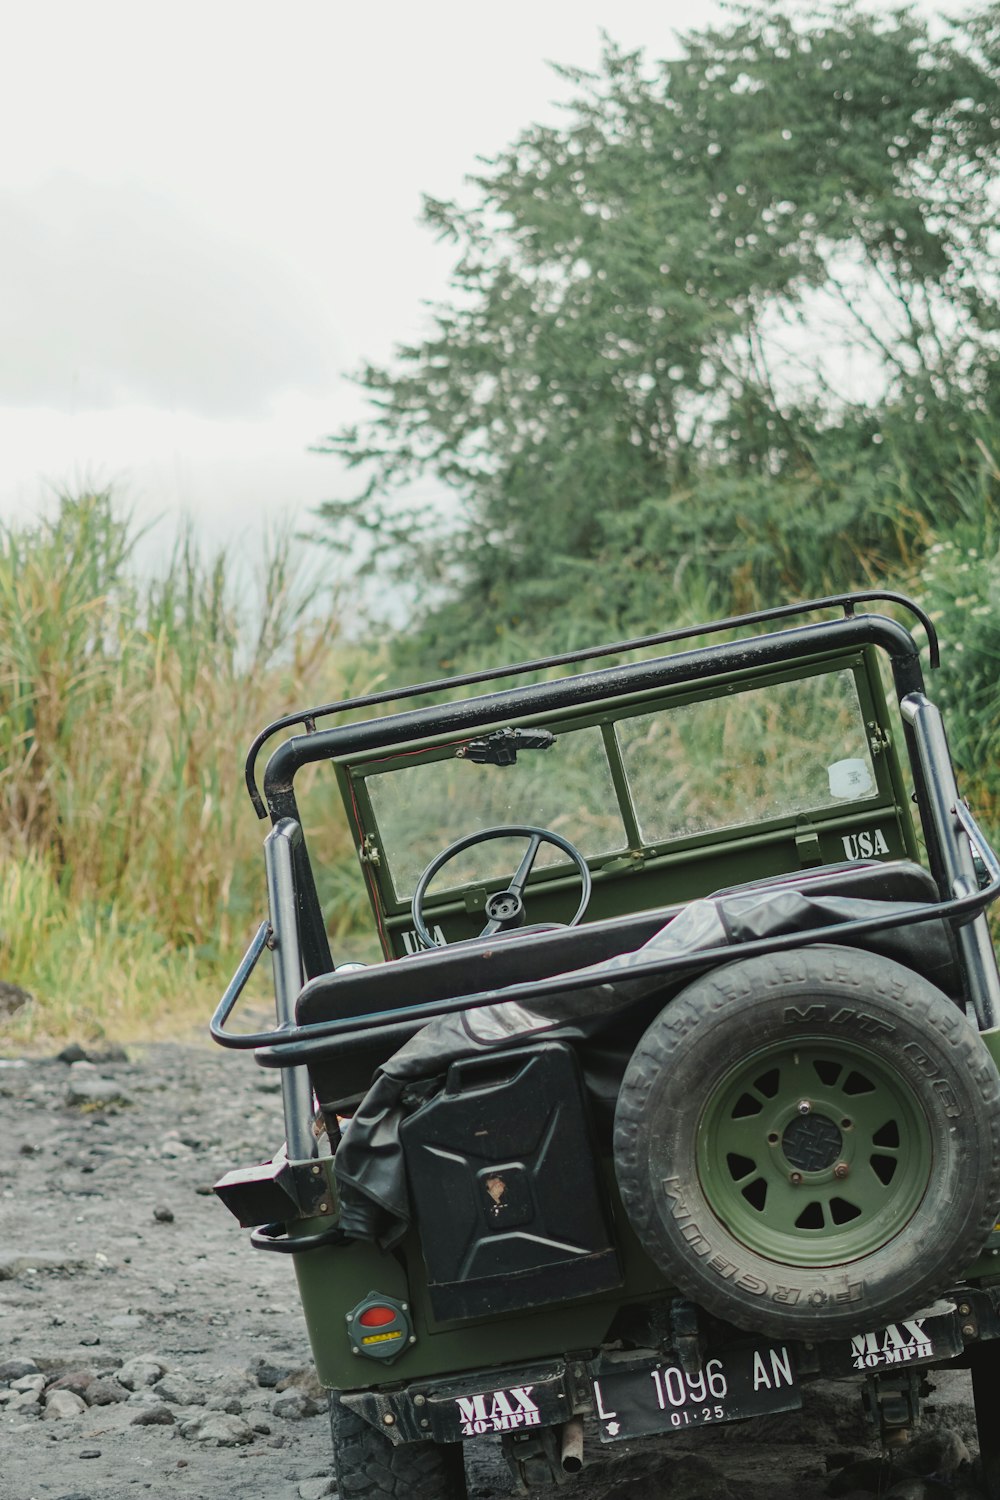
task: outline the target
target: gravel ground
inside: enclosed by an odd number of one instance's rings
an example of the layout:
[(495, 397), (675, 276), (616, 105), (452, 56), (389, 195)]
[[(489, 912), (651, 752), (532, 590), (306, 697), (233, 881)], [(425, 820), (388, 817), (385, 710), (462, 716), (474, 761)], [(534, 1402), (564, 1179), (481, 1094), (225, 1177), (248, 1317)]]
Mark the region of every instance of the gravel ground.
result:
[[(177, 1500), (304, 1500), (334, 1494), (324, 1398), (315, 1382), (293, 1275), (285, 1258), (255, 1253), (210, 1189), (227, 1168), (266, 1158), (281, 1139), (281, 1112), (276, 1080), (243, 1055), (166, 1044), (81, 1060), (0, 1060), (0, 1500), (130, 1500), (143, 1491)], [(564, 1493), (568, 1500), (798, 1500), (878, 1494), (898, 1500), (977, 1496), (967, 1376), (951, 1371), (932, 1377), (938, 1389), (906, 1468), (886, 1472), (868, 1445), (853, 1385), (809, 1388), (803, 1412), (647, 1444), (587, 1447), (594, 1460)], [(489, 1440), (466, 1445), (472, 1500), (491, 1500), (513, 1493), (501, 1460)]]

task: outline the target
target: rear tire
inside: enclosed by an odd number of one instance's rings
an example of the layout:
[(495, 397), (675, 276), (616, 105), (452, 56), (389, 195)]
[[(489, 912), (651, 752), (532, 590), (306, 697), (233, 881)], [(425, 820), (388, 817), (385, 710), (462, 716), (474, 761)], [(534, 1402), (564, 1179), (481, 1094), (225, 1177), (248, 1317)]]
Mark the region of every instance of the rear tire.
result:
[(432, 1441), (395, 1445), (342, 1403), (336, 1391), (330, 1393), (330, 1413), (335, 1472), (340, 1500), (382, 1500), (385, 1496), (398, 1500), (468, 1500), (461, 1443), (439, 1444)]
[(614, 1125), (616, 1172), (628, 1218), (654, 1261), (691, 1299), (732, 1324), (775, 1337), (834, 1338), (878, 1328), (911, 1315), (958, 1279), (983, 1246), (1000, 1203), (1000, 1080), (989, 1052), (957, 1006), (921, 976), (880, 955), (827, 945), (735, 962), (695, 981), (663, 1009), (638, 1046), (624, 1076)]

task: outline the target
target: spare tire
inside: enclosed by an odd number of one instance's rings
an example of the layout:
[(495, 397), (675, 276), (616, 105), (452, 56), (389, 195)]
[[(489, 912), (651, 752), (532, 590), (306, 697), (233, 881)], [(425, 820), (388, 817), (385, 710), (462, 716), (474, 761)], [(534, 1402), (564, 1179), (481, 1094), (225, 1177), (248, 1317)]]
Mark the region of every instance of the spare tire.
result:
[(985, 1243), (1000, 1203), (1000, 1081), (994, 1061), (960, 1009), (925, 979), (887, 958), (843, 947), (821, 946), (732, 963), (696, 980), (669, 1003), (645, 1033), (625, 1072), (617, 1106), (614, 1139), (616, 1174), (628, 1218), (651, 1257), (679, 1289), (721, 1319), (773, 1337), (833, 1338), (878, 1327), (913, 1314), (962, 1274)]

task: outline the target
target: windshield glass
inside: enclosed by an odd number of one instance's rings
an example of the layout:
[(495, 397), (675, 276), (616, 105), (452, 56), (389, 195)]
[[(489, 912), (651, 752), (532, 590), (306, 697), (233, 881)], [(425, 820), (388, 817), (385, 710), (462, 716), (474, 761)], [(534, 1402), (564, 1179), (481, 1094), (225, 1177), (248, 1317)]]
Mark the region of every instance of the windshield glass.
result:
[[(588, 858), (621, 854), (633, 843), (646, 848), (734, 828), (825, 812), (877, 796), (876, 779), (854, 673), (841, 670), (734, 691), (638, 713), (622, 709), (608, 728), (551, 726), (555, 742), (547, 749), (519, 748), (513, 765), (479, 764), (465, 757), (465, 744), (412, 752), (354, 768), (353, 774), (364, 782), (376, 823), (380, 865), (389, 871), (397, 900), (408, 901), (425, 866), (450, 843), (473, 832), (505, 825), (533, 825), (563, 835)], [(511, 876), (524, 852), (524, 839), (487, 841), (457, 855), (440, 877), (440, 884), (452, 889)], [(566, 862), (565, 853), (543, 844), (535, 864), (540, 868)], [(623, 805), (616, 791), (611, 762), (616, 762), (618, 784), (629, 788)]]
[[(520, 750), (514, 765), (479, 764), (455, 757), (426, 761), (367, 776), (367, 788), (398, 898), (409, 898), (426, 864), (452, 841), (478, 830), (514, 823), (550, 829), (571, 841), (588, 857), (625, 849), (627, 841), (600, 729), (590, 728), (559, 735), (549, 750)], [(488, 841), (457, 856), (446, 872), (450, 887), (512, 874), (523, 848), (523, 838), (512, 862), (512, 844), (507, 840)], [(566, 856), (551, 845), (542, 845), (536, 867), (565, 862)]]
[(781, 683), (624, 719), (616, 727), (644, 844), (827, 809), (839, 802), (871, 798), (877, 791), (863, 717), (852, 672), (843, 671)]

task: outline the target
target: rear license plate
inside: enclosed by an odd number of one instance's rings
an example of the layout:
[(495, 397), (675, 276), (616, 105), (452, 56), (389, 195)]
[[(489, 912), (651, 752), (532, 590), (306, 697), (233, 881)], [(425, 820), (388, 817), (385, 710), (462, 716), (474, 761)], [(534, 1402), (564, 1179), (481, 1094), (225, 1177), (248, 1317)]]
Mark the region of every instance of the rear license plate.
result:
[(757, 1415), (793, 1410), (802, 1406), (792, 1355), (785, 1345), (761, 1345), (726, 1351), (722, 1356), (710, 1358), (696, 1375), (687, 1374), (677, 1365), (659, 1364), (601, 1373), (594, 1381), (595, 1408), (602, 1440), (606, 1442), (721, 1423)]

